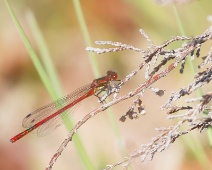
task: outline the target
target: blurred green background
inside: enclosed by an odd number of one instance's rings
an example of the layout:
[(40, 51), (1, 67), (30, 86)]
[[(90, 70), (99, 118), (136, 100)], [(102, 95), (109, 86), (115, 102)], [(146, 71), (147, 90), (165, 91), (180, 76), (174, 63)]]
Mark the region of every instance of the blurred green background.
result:
[[(10, 138), (23, 130), (21, 123), (26, 114), (48, 103), (51, 99), (40, 78), (31, 60), (18, 31), (9, 14), (4, 1), (0, 1), (0, 8), (0, 102), (0, 170), (33, 170), (44, 169), (50, 159), (67, 135), (67, 129), (59, 128), (48, 136), (40, 138), (33, 134), (27, 136), (13, 144), (9, 142)], [(212, 14), (212, 0), (200, 0), (177, 4), (162, 5), (151, 0), (106, 0), (92, 0), (80, 2), (93, 47), (101, 47), (94, 44), (95, 40), (105, 40), (116, 41), (132, 45), (144, 49), (149, 45), (139, 32), (141, 28), (146, 32), (157, 46), (173, 36), (181, 35), (175, 14), (174, 8), (177, 7), (186, 36), (196, 36), (208, 28), (210, 23), (206, 18)], [(29, 25), (29, 12), (33, 13), (40, 28), (57, 71), (64, 93), (68, 94), (79, 87), (91, 82), (95, 77), (89, 59), (89, 53), (85, 50), (87, 46), (76, 15), (73, 1), (61, 0), (62, 1), (50, 0), (43, 1), (22, 0), (18, 1), (9, 1), (16, 15), (39, 57), (39, 51)], [(147, 93), (144, 99), (146, 107), (150, 108), (147, 115), (135, 121), (129, 121), (122, 123), (118, 120), (128, 109), (132, 101), (126, 101), (113, 108), (116, 123), (120, 131), (119, 137), (111, 126), (110, 117), (107, 112), (102, 113), (93, 118), (84, 125), (78, 133), (89, 156), (96, 169), (102, 169), (107, 164), (112, 164), (116, 163), (132, 152), (139, 148), (140, 144), (148, 143), (151, 138), (158, 133), (154, 132), (154, 127), (167, 126), (171, 123), (165, 121), (165, 115), (152, 107), (151, 93)], [(155, 170), (159, 168), (165, 170), (173, 170), (202, 169), (202, 167), (183, 142), (177, 141), (166, 151), (156, 155), (153, 161), (147, 161), (141, 164), (139, 159), (133, 162), (132, 169), (148, 169)], [(105, 75), (107, 70), (117, 70), (120, 80), (144, 60), (136, 52), (124, 52), (95, 55), (101, 75)], [(72, 142), (71, 142), (56, 163), (53, 169), (72, 169), (79, 170), (84, 168)], [(75, 122), (95, 108), (99, 106), (96, 98), (92, 97), (82, 103), (80, 108), (74, 116)], [(161, 83), (165, 89), (176, 90), (190, 82), (185, 74), (177, 79), (172, 78)], [(120, 96), (131, 90), (144, 80), (142, 72), (125, 86)], [(204, 133), (200, 135), (202, 145), (206, 150), (208, 146), (207, 135)], [(154, 104), (158, 108), (166, 99), (156, 98)], [(211, 161), (212, 154), (209, 149), (206, 153)]]

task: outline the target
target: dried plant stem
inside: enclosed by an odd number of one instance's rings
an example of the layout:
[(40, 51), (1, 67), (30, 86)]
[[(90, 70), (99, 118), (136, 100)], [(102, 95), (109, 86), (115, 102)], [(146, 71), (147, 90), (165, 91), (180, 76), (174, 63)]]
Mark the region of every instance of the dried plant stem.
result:
[[(138, 94), (143, 90), (147, 88), (152, 84), (158, 80), (164, 77), (172, 70), (176, 67), (181, 60), (187, 56), (190, 52), (194, 50), (194, 46), (192, 44), (182, 55), (165, 70), (158, 74), (154, 76), (153, 76), (142, 85), (131, 92), (121, 97), (116, 98), (112, 101), (96, 109), (88, 114), (80, 121), (75, 125), (71, 131), (68, 136), (61, 145), (57, 151), (51, 159), (47, 168), (46, 169), (46, 170), (50, 170), (57, 159), (61, 154), (69, 142), (70, 141), (72, 140), (73, 136), (81, 126), (96, 114), (105, 110), (109, 107), (122, 101), (130, 98)], [(146, 61), (144, 62), (137, 67), (139, 68), (135, 70), (131, 73), (135, 73), (134, 74), (145, 65)], [(161, 48), (161, 47), (157, 49), (149, 56), (150, 58), (156, 54)], [(121, 81), (120, 85), (124, 85), (122, 84), (130, 79), (126, 78), (125, 80)], [(130, 77), (129, 74), (127, 77)]]
[[(155, 46), (144, 31), (140, 31), (150, 44), (150, 46), (147, 51), (125, 44), (118, 42), (104, 41), (98, 41), (97, 44), (106, 44), (115, 46), (115, 48), (102, 49), (89, 47), (86, 49), (97, 53), (112, 52), (127, 50), (131, 50), (143, 54), (144, 61), (118, 84), (115, 84), (108, 94), (101, 99), (105, 99), (109, 95), (113, 93), (117, 93), (122, 87), (126, 83), (142, 69), (146, 64), (146, 71), (145, 76), (147, 79), (144, 83), (140, 84), (137, 88), (120, 97), (116, 97), (110, 102), (99, 107), (88, 114), (74, 126), (68, 136), (61, 145), (50, 161), (46, 169), (46, 170), (50, 170), (67, 145), (72, 139), (77, 130), (90, 119), (97, 114), (120, 102), (128, 99), (134, 96), (138, 96), (128, 111), (120, 120), (124, 122), (127, 115), (131, 119), (137, 118), (137, 114), (134, 110), (134, 107), (138, 105), (139, 114), (144, 113), (143, 111), (142, 102), (140, 98), (145, 90), (146, 89), (152, 89), (157, 95), (162, 96), (164, 92), (156, 88), (149, 87), (154, 83), (164, 77), (181, 63), (182, 63), (180, 71), (182, 74), (184, 70), (184, 64), (189, 54), (193, 55), (195, 50), (197, 50), (197, 57), (199, 57), (199, 51), (202, 44), (212, 38), (212, 27), (209, 27), (202, 35), (191, 38), (177, 36), (159, 46)], [(211, 114), (211, 109), (206, 107), (212, 98), (212, 93), (210, 92), (199, 99), (201, 102), (194, 108), (188, 106), (186, 107), (182, 106), (178, 107), (171, 104), (175, 101), (186, 95), (189, 95), (198, 88), (208, 83), (212, 80), (212, 65), (201, 72), (197, 73), (194, 78), (194, 81), (179, 91), (172, 94), (167, 101), (161, 108), (169, 110), (166, 113), (168, 119), (180, 119), (175, 126), (160, 128), (155, 129), (163, 133), (151, 139), (150, 143), (144, 145), (128, 158), (114, 165), (108, 165), (107, 169), (111, 169), (121, 164), (127, 170), (132, 160), (140, 156), (144, 160), (148, 155), (152, 160), (156, 152), (160, 152), (166, 149), (179, 137), (188, 133), (193, 130), (198, 129), (201, 131), (209, 127), (212, 123)], [(165, 50), (164, 48), (174, 42), (179, 40), (184, 41), (191, 41), (179, 48), (174, 50)], [(211, 50), (204, 59), (200, 67), (212, 62), (211, 57)], [(154, 65), (159, 56), (163, 56), (161, 63), (154, 67), (151, 73), (149, 72), (151, 64)], [(197, 119), (197, 114), (204, 112), (207, 109), (209, 110), (208, 117)], [(188, 110), (187, 112), (181, 115), (171, 115), (181, 110)], [(186, 130), (180, 131), (181, 126), (186, 123), (190, 127)], [(170, 60), (175, 60), (161, 72), (161, 67), (166, 65)]]

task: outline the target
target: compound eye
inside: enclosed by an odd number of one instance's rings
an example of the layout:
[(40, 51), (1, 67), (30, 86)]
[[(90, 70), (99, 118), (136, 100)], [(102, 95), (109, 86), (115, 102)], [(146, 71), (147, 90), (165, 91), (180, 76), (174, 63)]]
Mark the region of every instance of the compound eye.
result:
[(116, 78), (118, 77), (116, 72), (110, 70), (110, 71), (107, 72), (107, 74), (110, 78), (110, 79), (114, 80), (118, 79)]
[(117, 79), (117, 75), (116, 73), (113, 77), (115, 80)]

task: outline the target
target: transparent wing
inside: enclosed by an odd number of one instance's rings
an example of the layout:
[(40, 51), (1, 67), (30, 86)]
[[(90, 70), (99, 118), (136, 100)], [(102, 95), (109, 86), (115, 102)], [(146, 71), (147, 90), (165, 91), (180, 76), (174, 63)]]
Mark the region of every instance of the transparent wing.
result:
[(69, 109), (65, 111), (61, 114), (60, 114), (43, 124), (37, 129), (37, 135), (40, 136), (45, 136), (52, 132), (53, 131), (58, 127), (64, 123), (64, 120), (66, 120), (73, 116), (74, 112), (75, 114), (76, 112), (79, 107), (81, 102), (79, 102), (79, 103), (75, 105)]
[[(23, 128), (27, 128), (31, 127), (36, 124), (58, 111), (60, 109), (64, 107), (73, 102), (84, 95), (89, 92), (90, 88), (90, 84), (87, 85), (82, 87), (76, 90), (70, 94), (54, 101), (42, 107), (27, 115), (24, 119), (22, 123)], [(62, 114), (59, 114), (54, 117), (43, 124), (38, 128), (38, 135), (41, 136), (45, 135), (51, 132), (57, 127), (62, 124), (62, 120), (60, 116)], [(63, 117), (66, 117), (72, 115), (73, 113), (78, 107), (77, 108), (78, 103), (76, 103), (76, 104), (69, 108), (66, 108), (69, 110), (64, 110), (62, 113)]]

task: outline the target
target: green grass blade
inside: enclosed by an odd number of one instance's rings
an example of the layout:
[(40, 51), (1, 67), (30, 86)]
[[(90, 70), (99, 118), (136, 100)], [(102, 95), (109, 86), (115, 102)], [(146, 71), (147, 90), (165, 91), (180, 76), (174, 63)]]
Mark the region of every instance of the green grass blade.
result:
[[(83, 14), (83, 12), (82, 12), (79, 0), (73, 0), (73, 2), (76, 13), (80, 26), (81, 30), (83, 34), (84, 40), (85, 38), (86, 46), (87, 46), (91, 47), (92, 45), (90, 37), (88, 31), (85, 20)], [(100, 77), (100, 73), (98, 64), (97, 63), (96, 57), (94, 53), (90, 53), (90, 52), (88, 53), (91, 66), (94, 74), (96, 78)]]
[(57, 73), (53, 63), (51, 59), (49, 51), (45, 41), (34, 16), (30, 10), (28, 13), (27, 11), (27, 19), (32, 33), (37, 45), (41, 55), (40, 57), (42, 61), (44, 67), (51, 82), (54, 90), (56, 94), (56, 96), (53, 96), (54, 101), (55, 100), (59, 97), (64, 95), (62, 91), (59, 79), (57, 75)]
[(50, 94), (53, 90), (51, 84), (47, 75), (39, 60), (37, 55), (34, 50), (29, 40), (21, 26), (12, 9), (7, 1), (8, 0), (5, 0), (5, 3), (10, 14), (17, 28), (18, 29), (22, 39), (23, 39), (25, 45), (28, 52), (29, 53), (35, 67), (37, 69), (42, 81)]
[[(41, 58), (43, 62), (45, 68), (48, 74), (56, 92), (57, 96), (55, 97), (57, 98), (62, 95), (62, 91), (60, 86), (56, 71), (50, 56), (45, 40), (43, 38), (42, 34), (34, 17), (31, 12), (30, 14), (29, 12), (28, 18), (32, 31), (36, 40), (36, 44), (38, 45), (41, 55)], [(80, 159), (83, 163), (87, 170), (88, 169), (93, 169), (93, 167), (91, 163), (88, 155), (78, 135), (75, 135), (73, 139), (73, 141), (76, 147), (76, 149), (80, 157)], [(64, 119), (63, 120), (68, 130), (70, 131), (73, 126), (73, 124), (71, 120), (67, 119), (67, 117)]]
[[(73, 2), (76, 13), (80, 26), (82, 32), (86, 43), (86, 46), (92, 46), (91, 40), (89, 34), (85, 20), (83, 14), (81, 7), (80, 2), (79, 0), (73, 0)], [(108, 112), (109, 122), (110, 122), (114, 132), (116, 135), (118, 139), (121, 144), (123, 143), (123, 140), (120, 133), (119, 129), (117, 125), (117, 120), (116, 120), (111, 107), (106, 111)], [(89, 55), (91, 66), (93, 71), (95, 75), (95, 77), (100, 77), (100, 73), (98, 64), (97, 63), (95, 53), (88, 53)], [(125, 148), (121, 148), (125, 155)], [(123, 146), (122, 144), (121, 146)]]
[[(39, 47), (40, 50), (42, 55), (43, 62), (48, 73), (48, 76), (47, 74), (42, 66), (42, 65), (29, 40), (20, 24), (13, 11), (9, 3), (5, 0), (6, 5), (11, 16), (15, 24), (18, 29), (26, 47), (29, 53), (34, 65), (40, 76), (46, 88), (52, 97), (54, 99), (58, 98), (62, 93), (58, 79), (56, 75), (56, 71), (55, 70), (48, 51), (44, 40), (39, 29), (39, 28), (34, 25), (33, 26), (34, 28), (33, 33), (35, 33), (38, 37), (37, 42), (42, 43)], [(94, 169), (89, 157), (84, 148), (80, 139), (76, 134), (73, 139), (78, 152), (85, 168), (88, 169)], [(72, 123), (70, 126), (70, 121), (67, 126), (69, 127), (69, 130), (72, 125)], [(36, 24), (35, 21), (34, 23), (30, 23), (32, 24)], [(50, 78), (47, 77), (49, 76)]]

